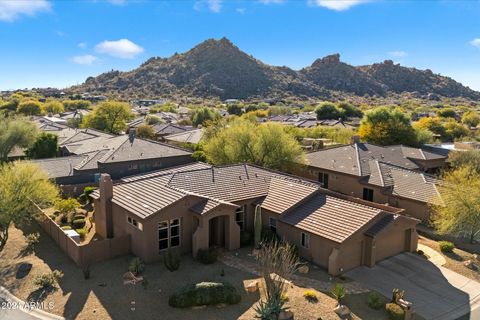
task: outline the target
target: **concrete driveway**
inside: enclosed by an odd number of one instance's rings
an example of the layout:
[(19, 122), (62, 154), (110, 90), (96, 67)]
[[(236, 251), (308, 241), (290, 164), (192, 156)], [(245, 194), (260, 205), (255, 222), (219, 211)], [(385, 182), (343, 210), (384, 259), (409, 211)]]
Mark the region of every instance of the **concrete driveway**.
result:
[(480, 310), (480, 283), (469, 279), (457, 273), (443, 267), (436, 266), (427, 260), (412, 253), (405, 253), (389, 258), (379, 263), (374, 268), (359, 267), (348, 272), (347, 276), (361, 283), (368, 288), (378, 291), (387, 297), (391, 297), (393, 288), (405, 290), (405, 298), (413, 303), (413, 307), (416, 313), (428, 320), (432, 319), (439, 320), (471, 319), (480, 319), (475, 317)]

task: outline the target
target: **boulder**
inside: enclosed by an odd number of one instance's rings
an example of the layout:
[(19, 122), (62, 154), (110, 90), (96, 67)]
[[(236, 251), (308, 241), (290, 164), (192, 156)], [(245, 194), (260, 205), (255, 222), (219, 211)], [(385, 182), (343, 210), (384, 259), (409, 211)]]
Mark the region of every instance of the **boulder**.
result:
[(472, 269), (473, 267), (473, 261), (471, 260), (467, 260), (463, 262), (463, 265), (468, 268)]
[(299, 273), (306, 274), (309, 272), (309, 268), (308, 265), (304, 265), (300, 267), (299, 266), (298, 271)]
[(334, 312), (339, 316), (343, 318), (349, 316), (351, 312), (349, 308), (347, 306), (343, 305), (336, 305), (338, 306), (334, 308)]
[(257, 291), (258, 291), (258, 281), (254, 281), (252, 282), (246, 286), (246, 291), (249, 293), (253, 293)]
[(278, 317), (278, 320), (294, 320), (294, 316), (293, 312), (289, 311), (281, 311)]
[(473, 254), (473, 259), (477, 261), (480, 261), (480, 255), (476, 254)]

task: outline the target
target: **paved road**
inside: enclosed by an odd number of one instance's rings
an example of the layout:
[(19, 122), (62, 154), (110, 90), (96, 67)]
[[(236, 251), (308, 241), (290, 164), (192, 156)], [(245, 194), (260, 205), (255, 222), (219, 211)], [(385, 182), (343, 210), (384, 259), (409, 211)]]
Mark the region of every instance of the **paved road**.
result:
[(377, 291), (390, 298), (393, 287), (405, 290), (406, 300), (413, 302), (414, 311), (426, 319), (444, 320), (469, 319), (476, 320), (480, 319), (480, 284), (457, 273), (440, 266), (436, 266), (427, 260), (411, 253), (406, 253), (381, 261), (374, 268), (359, 267), (345, 274), (368, 287)]
[(0, 320), (62, 320), (63, 318), (40, 310), (30, 309), (26, 308), (24, 303), (10, 293), (4, 288), (0, 286)]

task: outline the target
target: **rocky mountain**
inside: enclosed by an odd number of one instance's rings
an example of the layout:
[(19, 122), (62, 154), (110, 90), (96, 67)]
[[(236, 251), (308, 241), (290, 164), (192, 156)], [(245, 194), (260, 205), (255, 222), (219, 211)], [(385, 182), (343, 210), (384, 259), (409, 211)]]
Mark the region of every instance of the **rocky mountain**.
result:
[(70, 88), (72, 92), (86, 92), (119, 96), (144, 98), (160, 96), (169, 97), (181, 95), (195, 97), (217, 97), (221, 99), (235, 98), (239, 99), (276, 96), (295, 96), (328, 98), (334, 92), (360, 96), (385, 96), (392, 92), (396, 93), (409, 92), (421, 95), (433, 94), (446, 97), (459, 97), (476, 100), (480, 99), (480, 93), (472, 90), (449, 78), (436, 74), (429, 70), (424, 71), (401, 66), (390, 61), (366, 66), (355, 67), (340, 61), (340, 54), (335, 54), (317, 60), (310, 66), (298, 71), (285, 67), (270, 66), (243, 52), (226, 38), (218, 40), (208, 39), (187, 52), (167, 58), (154, 57), (148, 60), (138, 68), (127, 72), (113, 71), (102, 74), (96, 77), (89, 77), (84, 84)]

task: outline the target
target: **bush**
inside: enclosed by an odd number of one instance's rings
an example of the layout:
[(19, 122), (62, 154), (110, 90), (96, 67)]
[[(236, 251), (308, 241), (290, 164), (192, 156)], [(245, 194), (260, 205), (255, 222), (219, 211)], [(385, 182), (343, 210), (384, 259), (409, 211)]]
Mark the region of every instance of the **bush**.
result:
[(73, 220), (85, 219), (86, 218), (85, 215), (81, 214), (76, 214), (75, 216), (74, 214)]
[(34, 282), (34, 284), (42, 288), (45, 288), (52, 287), (63, 277), (63, 273), (62, 272), (58, 270), (54, 270), (53, 272), (47, 273), (42, 274), (37, 276)]
[(404, 310), (398, 305), (394, 303), (390, 303), (386, 304), (386, 310), (388, 314), (390, 320), (403, 320), (404, 318)]
[(213, 248), (209, 248), (207, 249), (199, 249), (197, 253), (197, 257), (196, 257), (199, 262), (205, 264), (212, 264), (216, 261), (217, 257), (217, 253), (215, 249)]
[(64, 224), (68, 222), (68, 216), (65, 214), (64, 213), (61, 217), (60, 221)]
[(166, 253), (164, 255), (164, 264), (167, 269), (172, 272), (179, 269), (180, 265), (180, 259), (179, 255), (172, 250), (173, 249), (168, 249)]
[(332, 296), (337, 300), (340, 305), (342, 299), (345, 297), (346, 292), (345, 288), (342, 284), (338, 283), (337, 283), (332, 287), (331, 292)]
[(279, 239), (278, 235), (270, 229), (266, 228), (264, 229), (262, 229), (261, 236), (261, 241), (264, 242), (269, 242), (278, 241)]
[(382, 296), (376, 292), (373, 292), (369, 294), (367, 302), (369, 307), (373, 309), (378, 310), (382, 308), (385, 304), (385, 302)]
[(252, 233), (247, 231), (242, 231), (240, 235), (240, 242), (241, 246), (247, 246), (251, 245), (252, 241)]
[(317, 302), (318, 300), (317, 294), (312, 290), (307, 290), (305, 291), (304, 291), (303, 295), (306, 300), (310, 302)]
[(133, 273), (134, 275), (138, 275), (145, 271), (145, 266), (143, 262), (140, 258), (136, 257), (130, 261), (129, 267), (129, 271)]
[(84, 227), (85, 227), (86, 222), (84, 218), (80, 219), (77, 219), (72, 221), (72, 227), (75, 229), (80, 229)]
[(72, 229), (71, 226), (65, 225), (67, 226), (62, 226), (61, 229), (64, 230), (71, 230)]
[(241, 297), (237, 290), (231, 284), (227, 283), (203, 282), (201, 283), (189, 285), (183, 288), (177, 293), (173, 294), (169, 299), (169, 305), (173, 307), (182, 308), (204, 305), (210, 305), (223, 303), (228, 304), (235, 304), (240, 303)]
[(455, 246), (452, 242), (446, 241), (440, 241), (439, 244), (440, 250), (445, 253), (446, 252), (450, 253), (454, 251)]
[(40, 234), (37, 232), (29, 234), (26, 237), (27, 246), (29, 249), (33, 249), (36, 244), (39, 243)]
[(88, 232), (88, 231), (85, 227), (83, 228), (77, 229), (75, 230), (79, 235), (81, 239), (84, 239)]
[(418, 250), (415, 252), (419, 255), (424, 256), (425, 254), (423, 250)]
[(67, 198), (69, 199), (64, 199), (60, 200), (55, 203), (55, 209), (59, 211), (59, 212), (63, 214), (67, 214), (73, 212), (74, 212), (75, 209), (80, 207), (80, 204), (76, 199), (72, 198)]

